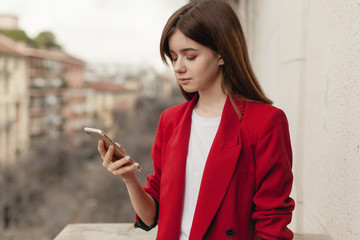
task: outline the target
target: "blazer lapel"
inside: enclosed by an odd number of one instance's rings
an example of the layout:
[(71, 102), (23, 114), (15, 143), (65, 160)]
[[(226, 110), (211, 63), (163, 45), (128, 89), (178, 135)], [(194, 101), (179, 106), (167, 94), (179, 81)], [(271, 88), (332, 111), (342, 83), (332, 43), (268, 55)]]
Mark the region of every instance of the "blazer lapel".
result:
[(179, 117), (179, 123), (174, 130), (168, 142), (168, 152), (166, 156), (166, 172), (164, 169), (163, 173), (161, 186), (162, 188), (161, 192), (167, 200), (166, 203), (162, 203), (162, 205), (166, 204), (166, 212), (162, 216), (166, 218), (160, 221), (169, 221), (173, 223), (169, 225), (172, 229), (168, 231), (173, 233), (177, 236), (179, 236), (182, 216), (184, 193), (185, 183), (186, 163), (191, 126), (191, 117), (193, 109), (198, 97), (194, 96), (192, 100), (191, 99), (185, 111), (181, 117)]
[(228, 96), (223, 110), (222, 117), (218, 130), (209, 153), (203, 174), (202, 180), (191, 230), (190, 235), (190, 239), (201, 239), (203, 238), (221, 203), (225, 195), (227, 189), (232, 177), (238, 161), (241, 150), (240, 125), (240, 121), (233, 106)]

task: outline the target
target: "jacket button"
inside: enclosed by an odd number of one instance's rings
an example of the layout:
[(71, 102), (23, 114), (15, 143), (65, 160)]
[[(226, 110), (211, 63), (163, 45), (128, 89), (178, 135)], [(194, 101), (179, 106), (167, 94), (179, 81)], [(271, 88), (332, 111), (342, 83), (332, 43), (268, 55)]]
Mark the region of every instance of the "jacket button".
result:
[(234, 229), (230, 228), (226, 230), (226, 234), (228, 237), (232, 237), (235, 236), (235, 232)]

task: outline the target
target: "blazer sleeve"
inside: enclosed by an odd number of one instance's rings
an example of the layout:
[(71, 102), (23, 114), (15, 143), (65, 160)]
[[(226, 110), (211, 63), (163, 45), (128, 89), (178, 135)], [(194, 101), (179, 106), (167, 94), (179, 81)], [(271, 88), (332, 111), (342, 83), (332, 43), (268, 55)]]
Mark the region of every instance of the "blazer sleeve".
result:
[(286, 227), (291, 222), (292, 212), (294, 208), (294, 201), (289, 196), (291, 191), (293, 178), (292, 171), (292, 153), (287, 119), (283, 111), (277, 108), (261, 120), (263, 124), (258, 127), (258, 135), (255, 147), (255, 162), (256, 166), (255, 193), (253, 198), (254, 208), (252, 216), (255, 223), (256, 238), (273, 240), (286, 239), (293, 239), (293, 232)]
[(156, 206), (156, 214), (154, 222), (151, 226), (146, 226), (136, 213), (136, 221), (134, 225), (135, 228), (140, 228), (144, 230), (148, 231), (155, 227), (157, 224), (159, 209), (160, 190), (161, 176), (162, 147), (163, 139), (163, 134), (162, 136), (163, 128), (163, 120), (164, 112), (160, 117), (156, 135), (152, 149), (153, 166), (154, 170), (154, 174), (149, 174), (147, 177), (147, 184), (143, 187), (146, 192), (154, 199)]

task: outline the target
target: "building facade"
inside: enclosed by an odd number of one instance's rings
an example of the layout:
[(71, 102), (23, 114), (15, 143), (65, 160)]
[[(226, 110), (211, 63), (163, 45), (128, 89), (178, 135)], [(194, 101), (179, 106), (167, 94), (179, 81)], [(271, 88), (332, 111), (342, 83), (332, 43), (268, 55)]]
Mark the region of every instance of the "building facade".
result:
[(83, 74), (85, 63), (61, 51), (27, 48), (23, 53), (27, 56), (29, 64), (29, 76), (30, 88), (29, 92), (30, 102), (29, 108), (30, 114), (30, 133), (32, 137), (47, 135), (57, 136), (63, 131), (70, 133), (77, 131), (82, 130), (84, 126), (91, 122), (91, 115), (94, 111), (89, 104), (90, 90), (85, 88), (83, 81)]
[(27, 63), (26, 58), (16, 51), (14, 46), (5, 45), (0, 42), (0, 154), (0, 166), (10, 162), (14, 162), (27, 147), (29, 143), (28, 124), (28, 91), (27, 87), (28, 79)]
[(66, 70), (65, 65), (61, 60), (61, 53), (55, 55), (51, 52), (45, 50), (31, 49), (26, 49), (25, 53), (28, 59), (29, 75), (29, 94), (30, 102), (29, 100), (30, 124), (30, 135), (33, 137), (40, 136), (47, 134), (55, 136), (61, 132), (63, 123), (62, 110), (65, 105), (63, 98), (63, 92), (66, 85), (66, 81), (64, 77), (64, 74)]
[[(20, 121), (19, 128), (26, 126), (27, 130), (15, 135), (27, 140), (45, 136), (58, 136), (61, 132), (71, 133), (82, 130), (84, 126), (89, 125), (93, 122), (94, 111), (95, 107), (92, 101), (92, 91), (84, 85), (84, 81), (83, 74), (86, 63), (62, 51), (54, 49), (44, 49), (32, 48), (21, 42), (17, 42), (6, 36), (0, 33), (1, 55), (1, 68), (0, 85), (1, 97), (0, 116), (2, 129), (8, 128), (11, 122)], [(16, 17), (7, 15), (0, 15), (1, 24), (0, 29), (13, 30), (19, 30), (18, 25), (18, 20)], [(2, 142), (14, 141), (7, 138), (8, 135), (13, 135), (7, 130), (2, 130)], [(0, 154), (3, 159), (9, 154)], [(21, 98), (20, 103), (16, 98)]]

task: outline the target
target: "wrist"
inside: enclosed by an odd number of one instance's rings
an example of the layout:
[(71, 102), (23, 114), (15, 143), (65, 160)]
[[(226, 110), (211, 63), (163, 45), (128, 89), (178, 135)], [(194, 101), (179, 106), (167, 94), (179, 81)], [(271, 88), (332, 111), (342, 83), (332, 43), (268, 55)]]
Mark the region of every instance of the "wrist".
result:
[(128, 174), (127, 175), (122, 177), (122, 179), (126, 185), (130, 185), (138, 181), (137, 180), (137, 179), (134, 172), (132, 172)]

